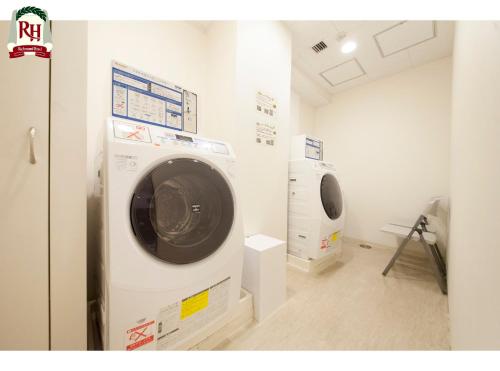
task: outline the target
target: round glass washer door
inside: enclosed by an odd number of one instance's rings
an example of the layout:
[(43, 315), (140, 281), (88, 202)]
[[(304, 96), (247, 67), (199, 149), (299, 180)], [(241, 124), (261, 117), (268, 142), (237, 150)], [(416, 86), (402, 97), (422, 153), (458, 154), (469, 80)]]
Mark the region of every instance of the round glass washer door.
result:
[(232, 228), (234, 215), (234, 202), (230, 188), (224, 177), (213, 167), (201, 161), (187, 158), (178, 158), (163, 162), (142, 178), (135, 189), (130, 206), (130, 218), (133, 231), (141, 247), (150, 254), (163, 261), (176, 264), (192, 263), (203, 259), (215, 252), (225, 241)]
[(342, 198), (342, 193), (338, 182), (334, 175), (330, 174), (325, 174), (322, 178), (320, 186), (320, 192), (322, 204), (325, 211), (327, 215), (330, 219), (335, 220), (342, 214), (343, 205)]

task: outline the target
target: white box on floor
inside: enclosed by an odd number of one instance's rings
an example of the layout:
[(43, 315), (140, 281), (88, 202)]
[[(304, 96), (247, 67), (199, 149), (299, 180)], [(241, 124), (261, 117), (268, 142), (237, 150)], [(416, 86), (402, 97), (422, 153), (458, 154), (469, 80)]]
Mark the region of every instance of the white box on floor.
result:
[(261, 321), (278, 309), (286, 300), (286, 267), (287, 261), (286, 254), (286, 242), (261, 234), (256, 234), (245, 239), (245, 246), (243, 270), (242, 285), (245, 289), (252, 293), (254, 301), (254, 313), (257, 321)]

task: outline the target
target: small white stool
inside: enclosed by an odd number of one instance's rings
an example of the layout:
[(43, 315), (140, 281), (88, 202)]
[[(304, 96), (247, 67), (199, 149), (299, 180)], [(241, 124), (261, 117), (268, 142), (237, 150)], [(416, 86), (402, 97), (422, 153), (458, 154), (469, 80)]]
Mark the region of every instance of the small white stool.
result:
[(242, 285), (244, 288), (253, 294), (254, 302), (254, 313), (256, 320), (260, 322), (278, 309), (286, 300), (286, 242), (261, 234), (257, 234), (245, 238), (245, 247), (243, 268)]

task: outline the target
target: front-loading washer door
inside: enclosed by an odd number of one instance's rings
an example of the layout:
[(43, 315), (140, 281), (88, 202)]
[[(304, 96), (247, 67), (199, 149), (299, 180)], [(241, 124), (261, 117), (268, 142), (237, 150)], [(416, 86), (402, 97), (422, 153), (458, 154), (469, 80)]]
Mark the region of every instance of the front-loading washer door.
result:
[(192, 263), (204, 259), (216, 251), (224, 243), (233, 225), (234, 211), (234, 202), (230, 187), (225, 179), (216, 169), (200, 160), (178, 158), (163, 162), (142, 178), (135, 189), (130, 206), (130, 218), (133, 231), (141, 247), (150, 254), (163, 261), (178, 264)]
[(342, 194), (339, 183), (334, 175), (328, 173), (323, 175), (320, 185), (320, 191), (321, 199), (324, 210), (329, 218), (335, 221), (342, 213), (343, 204), (342, 199)]

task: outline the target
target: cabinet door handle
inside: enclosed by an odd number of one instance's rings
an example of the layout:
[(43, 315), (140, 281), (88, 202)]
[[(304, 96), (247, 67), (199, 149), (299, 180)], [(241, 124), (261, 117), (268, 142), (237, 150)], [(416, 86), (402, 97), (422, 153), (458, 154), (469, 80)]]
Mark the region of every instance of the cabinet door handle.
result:
[(29, 130), (30, 150), (30, 163), (32, 164), (36, 164), (37, 162), (37, 158), (35, 152), (35, 141), (36, 131), (35, 127), (31, 127)]

